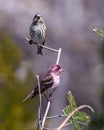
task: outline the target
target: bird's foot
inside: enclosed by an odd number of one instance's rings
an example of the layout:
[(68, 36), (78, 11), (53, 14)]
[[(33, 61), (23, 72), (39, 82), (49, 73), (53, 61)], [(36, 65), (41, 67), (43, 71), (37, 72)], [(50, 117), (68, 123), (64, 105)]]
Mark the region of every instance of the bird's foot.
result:
[(52, 94), (45, 94), (43, 95), (47, 102), (49, 101), (52, 102)]
[(34, 42), (31, 40), (29, 40), (29, 44), (32, 44)]

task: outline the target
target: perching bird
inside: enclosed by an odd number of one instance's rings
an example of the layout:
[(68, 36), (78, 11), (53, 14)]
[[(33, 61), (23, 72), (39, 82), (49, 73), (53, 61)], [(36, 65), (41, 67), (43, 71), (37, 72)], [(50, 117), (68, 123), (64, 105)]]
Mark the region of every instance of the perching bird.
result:
[(41, 15), (40, 14), (36, 14), (33, 19), (32, 22), (31, 26), (30, 27), (30, 34), (31, 40), (29, 42), (30, 44), (35, 43), (37, 46), (37, 54), (42, 54), (40, 55), (44, 54), (42, 52), (42, 47), (39, 45), (44, 45), (45, 44), (46, 34), (46, 28), (45, 23)]
[[(47, 73), (42, 79), (40, 82), (40, 85), (41, 93), (45, 92), (49, 94), (51, 96), (53, 93), (58, 87), (60, 83), (60, 75), (63, 70), (60, 65), (56, 64), (54, 65), (53, 66), (49, 68)], [(33, 89), (29, 95), (23, 100), (23, 102), (27, 100), (28, 98), (32, 98), (37, 95), (39, 94), (39, 90), (38, 85), (34, 88)]]

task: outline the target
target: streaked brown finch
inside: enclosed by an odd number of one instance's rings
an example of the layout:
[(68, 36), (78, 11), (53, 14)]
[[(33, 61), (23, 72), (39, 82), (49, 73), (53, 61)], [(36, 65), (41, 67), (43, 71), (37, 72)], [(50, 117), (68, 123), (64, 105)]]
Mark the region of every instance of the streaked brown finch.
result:
[(30, 44), (35, 43), (37, 46), (37, 54), (42, 54), (40, 55), (44, 54), (42, 52), (42, 47), (39, 45), (44, 45), (45, 44), (46, 34), (46, 28), (45, 23), (41, 15), (40, 14), (36, 14), (33, 19), (32, 22), (31, 26), (30, 27), (30, 34), (31, 40), (29, 42)]

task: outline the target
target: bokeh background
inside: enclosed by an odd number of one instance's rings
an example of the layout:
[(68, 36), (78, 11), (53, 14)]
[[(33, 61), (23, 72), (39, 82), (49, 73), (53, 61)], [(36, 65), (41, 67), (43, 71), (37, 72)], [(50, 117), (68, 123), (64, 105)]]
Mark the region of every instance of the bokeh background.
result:
[[(76, 99), (78, 106), (82, 104), (86, 104), (90, 105), (95, 109), (95, 113), (92, 121), (89, 127), (86, 126), (84, 129), (91, 130), (101, 130), (104, 125), (104, 60), (104, 42), (96, 34), (91, 31), (96, 28), (104, 29), (104, 0), (44, 0), (4, 0), (6, 1), (0, 0), (0, 130), (28, 130), (28, 129), (32, 130), (36, 129), (37, 123), (37, 119), (38, 97), (32, 100), (22, 103), (22, 99), (27, 95), (36, 84), (36, 79), (35, 75), (38, 74), (40, 75), (47, 71), (48, 68), (56, 62), (57, 55), (47, 50), (44, 50), (44, 56), (36, 55), (36, 48), (34, 45), (30, 45), (24, 40), (25, 36), (29, 37), (29, 27), (31, 23), (32, 19), (36, 13), (40, 13), (44, 17), (46, 24), (47, 28), (47, 32), (46, 45), (53, 48), (62, 48), (62, 52), (61, 56), (60, 63), (64, 70), (63, 74), (61, 76), (61, 82), (60, 86), (57, 91), (53, 95), (53, 100), (50, 111), (50, 115), (55, 115), (61, 113), (63, 108), (67, 105), (66, 93), (69, 89), (72, 92)], [(63, 121), (59, 119), (46, 122), (48, 127), (56, 127)], [(74, 130), (71, 125), (64, 129)]]

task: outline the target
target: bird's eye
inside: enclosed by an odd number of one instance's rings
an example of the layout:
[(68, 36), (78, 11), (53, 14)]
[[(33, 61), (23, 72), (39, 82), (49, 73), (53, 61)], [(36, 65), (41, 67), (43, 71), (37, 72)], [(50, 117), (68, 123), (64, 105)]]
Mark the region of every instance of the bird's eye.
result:
[(37, 19), (40, 19), (40, 16), (37, 16)]
[(35, 15), (33, 19), (33, 21), (36, 21), (40, 19), (40, 16), (39, 15)]

